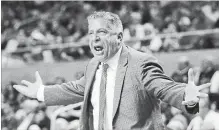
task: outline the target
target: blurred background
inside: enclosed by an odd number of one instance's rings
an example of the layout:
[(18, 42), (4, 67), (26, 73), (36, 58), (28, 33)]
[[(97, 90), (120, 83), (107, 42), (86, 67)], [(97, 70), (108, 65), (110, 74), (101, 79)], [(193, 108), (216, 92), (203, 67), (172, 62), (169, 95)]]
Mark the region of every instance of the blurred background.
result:
[(178, 82), (182, 82), (186, 83), (188, 79), (187, 74), (189, 68), (194, 68), (195, 72), (195, 81), (197, 85), (209, 82), (213, 83), (209, 89), (205, 90), (209, 94), (209, 98), (201, 100), (200, 106), (200, 113), (192, 117), (183, 113), (177, 109), (162, 102), (162, 110), (164, 123), (170, 128), (174, 130), (206, 130), (208, 129), (219, 130), (218, 124), (215, 119), (219, 119), (219, 95), (219, 10), (219, 1), (152, 1), (93, 1), (1, 1), (1, 64), (2, 68), (1, 89), (1, 126), (2, 130), (74, 130), (78, 128), (81, 105), (82, 103), (75, 104), (67, 106), (60, 106), (46, 107), (45, 104), (26, 97), (18, 93), (12, 86), (19, 83), (23, 79), (31, 81), (35, 81), (34, 72), (38, 70), (45, 85), (59, 84), (78, 79), (83, 76), (84, 69), (88, 61), (93, 57), (90, 51), (88, 44), (87, 32), (88, 28), (86, 17), (94, 11), (101, 10), (113, 12), (119, 15), (123, 23), (124, 29), (124, 40), (125, 44), (137, 50), (155, 55), (158, 59), (166, 74)]

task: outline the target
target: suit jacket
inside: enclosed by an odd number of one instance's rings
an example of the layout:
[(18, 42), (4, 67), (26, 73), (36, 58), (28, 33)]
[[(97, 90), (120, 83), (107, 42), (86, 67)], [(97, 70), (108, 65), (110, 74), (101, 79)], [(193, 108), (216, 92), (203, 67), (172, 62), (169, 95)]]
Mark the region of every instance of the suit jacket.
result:
[[(165, 128), (162, 118), (161, 119), (160, 101), (161, 100), (175, 107), (180, 109), (185, 112), (190, 113), (196, 113), (198, 110), (198, 105), (190, 109), (185, 106), (181, 104), (183, 100), (184, 94), (184, 88), (186, 84), (174, 82), (172, 79), (165, 75), (163, 71), (156, 58), (148, 54), (139, 52), (129, 47), (123, 46), (119, 61), (116, 77), (115, 86), (114, 96), (113, 113), (113, 129), (120, 130), (127, 130), (131, 129), (142, 130), (161, 130)], [(95, 73), (99, 63), (99, 62), (96, 58), (91, 59), (86, 68), (84, 77), (79, 80), (66, 83), (59, 85), (50, 86), (46, 87), (44, 91), (45, 103), (48, 105), (64, 105), (76, 103), (84, 100), (84, 104), (82, 108), (82, 114), (80, 120), (80, 129), (85, 130), (92, 129), (92, 117), (89, 111), (91, 90), (94, 79)]]

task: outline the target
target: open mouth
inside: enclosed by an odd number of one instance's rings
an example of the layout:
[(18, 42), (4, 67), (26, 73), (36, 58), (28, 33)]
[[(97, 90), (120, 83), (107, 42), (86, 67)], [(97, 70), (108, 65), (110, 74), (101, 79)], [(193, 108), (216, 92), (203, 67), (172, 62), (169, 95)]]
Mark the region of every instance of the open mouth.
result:
[(102, 51), (103, 49), (103, 47), (101, 46), (96, 46), (93, 48), (97, 51)]

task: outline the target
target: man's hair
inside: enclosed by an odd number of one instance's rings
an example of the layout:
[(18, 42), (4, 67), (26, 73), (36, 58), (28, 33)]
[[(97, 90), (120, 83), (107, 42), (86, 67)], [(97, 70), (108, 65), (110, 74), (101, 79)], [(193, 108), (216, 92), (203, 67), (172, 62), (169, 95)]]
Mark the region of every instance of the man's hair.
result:
[(110, 28), (112, 27), (118, 31), (116, 32), (123, 32), (123, 26), (121, 21), (118, 15), (110, 12), (100, 11), (96, 11), (87, 17), (88, 22), (88, 24), (90, 20), (93, 19), (101, 18), (105, 20), (106, 20), (107, 24)]

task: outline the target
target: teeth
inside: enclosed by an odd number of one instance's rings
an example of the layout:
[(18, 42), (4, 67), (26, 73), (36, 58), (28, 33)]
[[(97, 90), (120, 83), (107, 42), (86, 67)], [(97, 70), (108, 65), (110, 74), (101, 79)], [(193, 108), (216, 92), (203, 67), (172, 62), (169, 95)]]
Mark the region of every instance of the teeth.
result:
[(93, 48), (97, 51), (101, 51), (103, 48), (99, 46)]

